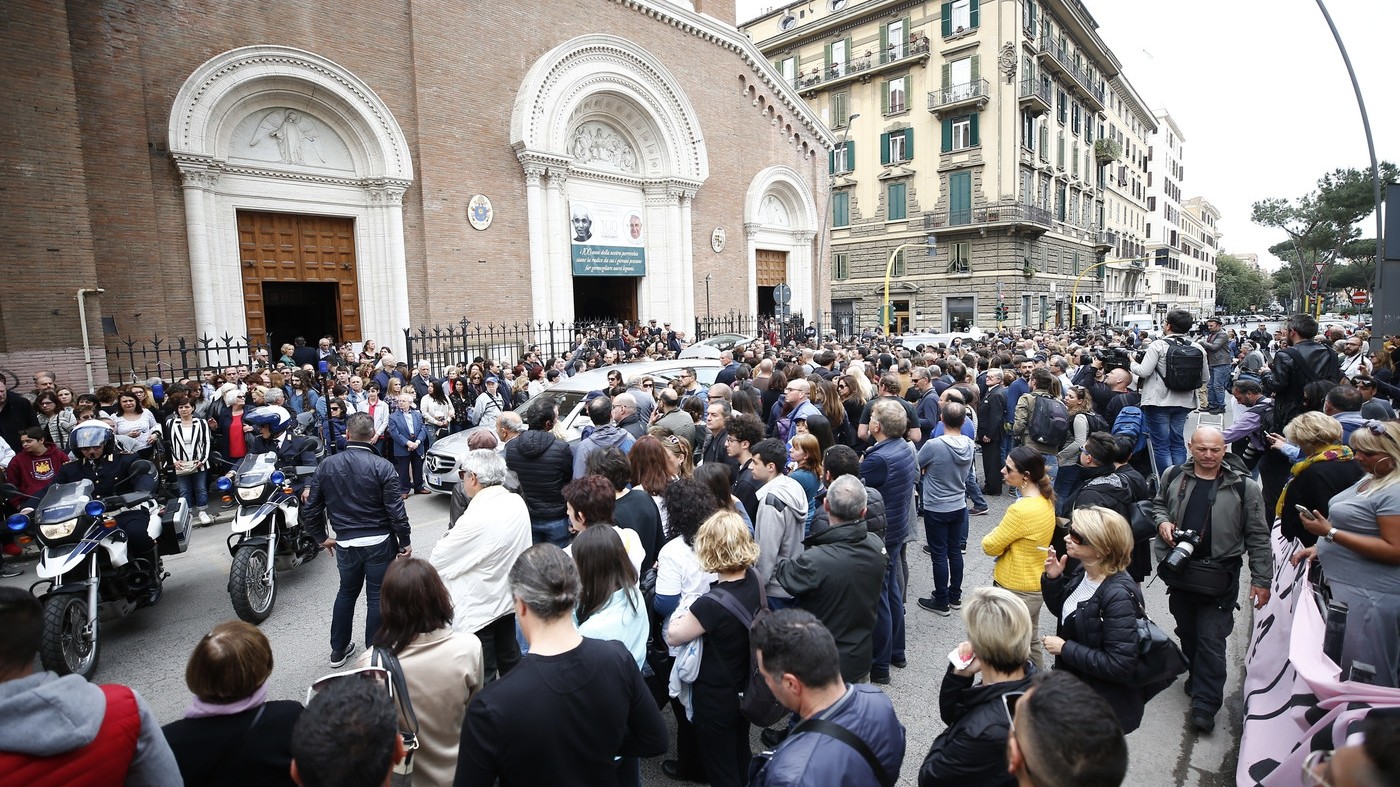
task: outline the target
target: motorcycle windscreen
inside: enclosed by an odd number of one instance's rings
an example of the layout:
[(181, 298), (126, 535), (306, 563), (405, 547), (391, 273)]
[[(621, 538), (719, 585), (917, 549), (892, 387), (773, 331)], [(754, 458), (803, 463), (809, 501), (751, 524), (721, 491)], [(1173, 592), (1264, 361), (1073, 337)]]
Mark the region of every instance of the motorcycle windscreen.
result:
[(236, 484), (240, 487), (253, 487), (268, 483), (273, 472), (277, 470), (276, 462), (277, 458), (275, 453), (271, 452), (247, 455), (240, 461), (235, 469), (237, 475)]
[(64, 522), (75, 518), (82, 514), (86, 505), (92, 500), (94, 485), (89, 478), (74, 482), (50, 485), (36, 507), (39, 525)]

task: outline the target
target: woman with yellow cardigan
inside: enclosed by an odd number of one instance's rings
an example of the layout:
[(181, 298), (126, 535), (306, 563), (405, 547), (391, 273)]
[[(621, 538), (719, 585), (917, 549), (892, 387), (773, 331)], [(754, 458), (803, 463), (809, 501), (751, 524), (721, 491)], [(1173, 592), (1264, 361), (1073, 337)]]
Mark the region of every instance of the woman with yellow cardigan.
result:
[(983, 538), (982, 546), (985, 553), (995, 558), (994, 584), (1010, 591), (1022, 599), (1028, 608), (1032, 624), (1031, 658), (1038, 669), (1043, 668), (1044, 658), (1039, 628), (1039, 616), (1043, 603), (1040, 586), (1045, 560), (1045, 549), (1050, 545), (1055, 526), (1054, 493), (1042, 454), (1030, 446), (1020, 446), (1011, 451), (1001, 471), (1006, 484), (1019, 492), (1019, 499), (1011, 505), (996, 528)]

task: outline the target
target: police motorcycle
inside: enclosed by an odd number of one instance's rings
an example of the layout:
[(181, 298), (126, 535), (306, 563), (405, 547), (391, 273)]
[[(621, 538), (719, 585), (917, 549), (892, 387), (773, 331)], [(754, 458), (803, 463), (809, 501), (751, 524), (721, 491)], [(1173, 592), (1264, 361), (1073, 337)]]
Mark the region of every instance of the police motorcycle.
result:
[(237, 462), (233, 470), (216, 482), (217, 489), (234, 498), (238, 506), (227, 545), (233, 558), (227, 588), (238, 618), (256, 624), (270, 617), (277, 593), (276, 572), (289, 570), (316, 557), (322, 548), (300, 524), (301, 485), (314, 473), (319, 439), (287, 433), (294, 420), (284, 408), (275, 405), (256, 408), (244, 415), (244, 421), (262, 433), (255, 441), (254, 450)]
[[(36, 582), (31, 590), (48, 583), (40, 597), (44, 610), (40, 657), (44, 668), (60, 674), (75, 673), (89, 678), (96, 670), (100, 652), (100, 623), (114, 621), (160, 601), (166, 576), (160, 557), (187, 551), (190, 534), (190, 513), (187, 503), (178, 496), (162, 507), (155, 496), (157, 473), (150, 461), (113, 453), (115, 443), (111, 426), (99, 420), (79, 423), (70, 434), (70, 446), (79, 458), (62, 466), (55, 481), (27, 508), (6, 520), (10, 530), (31, 532), (41, 546)], [(155, 550), (141, 554), (129, 548), (132, 528), (141, 528), (154, 542)]]

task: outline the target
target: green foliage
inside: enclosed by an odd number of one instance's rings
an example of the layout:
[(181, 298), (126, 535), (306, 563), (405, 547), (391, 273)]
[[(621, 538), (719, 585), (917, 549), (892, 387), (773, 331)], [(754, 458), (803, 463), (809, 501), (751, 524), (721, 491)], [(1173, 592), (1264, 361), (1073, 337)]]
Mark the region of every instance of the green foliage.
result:
[[(1357, 224), (1375, 210), (1373, 188), (1369, 170), (1338, 169), (1321, 176), (1315, 190), (1294, 200), (1275, 197), (1254, 202), (1250, 218), (1256, 224), (1281, 230), (1288, 240), (1269, 249), (1293, 268), (1291, 295), (1300, 299), (1311, 279), (1316, 265), (1323, 265), (1320, 280), (1323, 291), (1338, 285), (1329, 285), (1336, 267), (1347, 261), (1362, 263), (1358, 274), (1346, 274), (1344, 281), (1353, 281), (1366, 278), (1367, 264), (1374, 275), (1374, 240), (1368, 253), (1360, 248), (1362, 239)], [(1393, 163), (1385, 162), (1380, 165), (1381, 182), (1391, 182), (1400, 177), (1400, 171)]]
[(1264, 275), (1242, 260), (1227, 253), (1221, 253), (1217, 258), (1216, 298), (1217, 304), (1224, 309), (1226, 313), (1236, 314), (1249, 312), (1266, 307), (1272, 298), (1272, 282)]

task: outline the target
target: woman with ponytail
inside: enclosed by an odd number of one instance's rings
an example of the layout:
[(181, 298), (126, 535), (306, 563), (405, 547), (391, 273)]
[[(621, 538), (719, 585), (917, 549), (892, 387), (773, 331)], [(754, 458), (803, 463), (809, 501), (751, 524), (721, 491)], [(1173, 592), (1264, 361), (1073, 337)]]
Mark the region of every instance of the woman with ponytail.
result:
[(1012, 591), (1026, 603), (1032, 622), (1031, 658), (1038, 669), (1043, 668), (1043, 654), (1039, 634), (1039, 615), (1043, 604), (1040, 584), (1046, 553), (1055, 530), (1054, 494), (1043, 454), (1030, 446), (1020, 446), (1011, 451), (1001, 470), (1005, 484), (1018, 491), (1019, 499), (1011, 505), (995, 529), (983, 538), (982, 546), (985, 553), (998, 559), (994, 568), (994, 585)]

